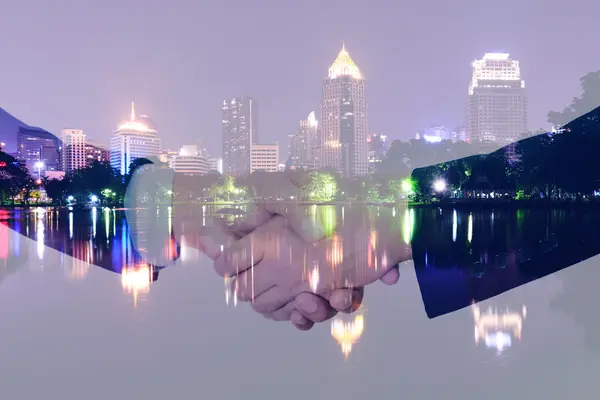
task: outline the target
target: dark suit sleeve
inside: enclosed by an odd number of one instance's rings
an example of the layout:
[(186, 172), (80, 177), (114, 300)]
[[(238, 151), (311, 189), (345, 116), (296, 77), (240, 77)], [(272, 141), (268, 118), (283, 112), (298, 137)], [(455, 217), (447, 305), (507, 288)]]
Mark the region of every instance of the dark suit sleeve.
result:
[[(417, 218), (411, 242), (416, 273), (425, 308), (429, 319), (441, 316), (495, 296), (573, 265), (600, 253), (600, 219), (597, 212), (571, 211), (560, 212), (537, 203), (526, 204), (511, 202), (501, 205), (479, 200), (469, 204), (448, 200), (437, 205), (416, 207)], [(499, 152), (507, 152), (511, 148), (502, 148), (493, 153), (468, 157), (462, 160), (484, 163)], [(416, 169), (413, 174), (413, 179), (422, 179), (431, 172), (428, 168), (441, 167), (437, 166)]]

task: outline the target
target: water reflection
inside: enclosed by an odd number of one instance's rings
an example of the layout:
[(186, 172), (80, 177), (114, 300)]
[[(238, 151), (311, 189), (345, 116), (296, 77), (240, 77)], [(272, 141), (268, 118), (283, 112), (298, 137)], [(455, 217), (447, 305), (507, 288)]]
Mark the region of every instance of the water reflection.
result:
[(347, 360), (352, 350), (354, 345), (358, 342), (364, 331), (365, 324), (364, 317), (364, 310), (362, 306), (356, 313), (346, 317), (341, 317), (339, 316), (332, 320), (331, 325), (331, 336), (338, 342), (345, 357)]
[(519, 312), (511, 311), (508, 307), (503, 311), (499, 312), (496, 307), (489, 307), (486, 311), (482, 312), (477, 304), (472, 304), (472, 310), (475, 328), (474, 331), (474, 337), (476, 345), (482, 342), (488, 347), (496, 349), (498, 355), (507, 348), (511, 348), (513, 338), (520, 341), (522, 336), (523, 322), (525, 320), (527, 312), (526, 306), (523, 305)]

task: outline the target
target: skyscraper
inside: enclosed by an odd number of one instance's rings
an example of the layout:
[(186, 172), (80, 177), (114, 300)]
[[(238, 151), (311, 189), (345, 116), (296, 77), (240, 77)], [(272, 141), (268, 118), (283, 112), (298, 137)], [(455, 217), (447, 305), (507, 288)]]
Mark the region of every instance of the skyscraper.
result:
[(341, 172), (345, 176), (359, 176), (367, 174), (368, 170), (367, 137), (367, 104), (365, 98), (365, 83), (359, 69), (344, 46), (329, 69), (329, 73), (322, 86), (321, 116), (317, 155), (320, 168), (332, 168)]
[(367, 136), (368, 159), (369, 163), (369, 172), (372, 173), (376, 172), (377, 166), (383, 161), (387, 154), (388, 149), (387, 136), (385, 135), (372, 133)]
[(134, 105), (132, 102), (131, 115), (130, 120), (123, 123), (115, 130), (111, 139), (111, 143), (110, 162), (112, 167), (118, 169), (122, 175), (128, 174), (130, 164), (136, 159), (141, 158), (154, 157), (159, 158), (161, 147), (161, 142), (158, 136), (155, 127), (149, 126), (147, 118), (136, 119)]
[(469, 89), (467, 136), (473, 142), (495, 143), (499, 148), (517, 140), (528, 130), (527, 113), (527, 100), (524, 82), (521, 77), (519, 61), (510, 59), (509, 54), (501, 53), (486, 53), (482, 59), (473, 62), (472, 78)]
[(222, 107), (222, 133), (223, 155), (223, 167), (224, 173), (238, 176), (250, 173), (250, 159), (251, 145), (258, 144), (257, 119), (257, 108), (256, 101), (249, 97), (241, 97), (228, 100), (224, 100)]
[(86, 159), (86, 166), (92, 165), (95, 161), (102, 162), (110, 162), (110, 151), (106, 145), (86, 139), (85, 147)]
[(289, 166), (297, 168), (313, 168), (315, 164), (314, 154), (315, 141), (317, 138), (317, 132), (318, 124), (314, 112), (311, 112), (306, 120), (301, 120), (298, 130), (293, 134), (289, 135)]
[(87, 165), (86, 154), (86, 136), (82, 130), (70, 129), (64, 129), (62, 132), (62, 137), (63, 145), (61, 153), (63, 171), (67, 172), (71, 172), (77, 169), (83, 168)]
[(24, 163), (31, 174), (41, 173), (47, 171), (59, 171), (61, 168), (60, 154), (61, 148), (61, 141), (54, 135), (40, 128), (28, 127), (19, 127), (17, 135), (17, 158)]
[(264, 144), (260, 145), (251, 145), (250, 169), (250, 173), (259, 170), (270, 172), (277, 172), (279, 167), (279, 148), (278, 144)]

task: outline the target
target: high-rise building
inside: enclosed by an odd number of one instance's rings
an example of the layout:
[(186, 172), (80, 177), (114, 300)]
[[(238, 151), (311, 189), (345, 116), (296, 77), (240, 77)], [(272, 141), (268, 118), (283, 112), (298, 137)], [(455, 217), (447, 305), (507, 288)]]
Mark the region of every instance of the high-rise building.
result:
[(63, 145), (61, 153), (62, 163), (62, 170), (68, 173), (87, 166), (86, 151), (86, 136), (82, 130), (70, 129), (63, 129), (62, 134), (62, 139)]
[(367, 103), (365, 97), (365, 82), (359, 69), (344, 46), (329, 69), (329, 73), (322, 86), (322, 95), (320, 129), (318, 144), (317, 157), (320, 168), (332, 168), (341, 172), (345, 176), (360, 176), (368, 173), (367, 134)]
[(507, 53), (486, 53), (482, 59), (473, 62), (472, 80), (469, 87), (468, 116), (466, 136), (473, 142), (492, 143), (500, 148), (518, 140), (524, 132), (528, 131), (527, 104), (527, 99), (524, 82), (521, 78), (519, 61), (511, 59)]
[(86, 166), (91, 166), (95, 161), (102, 162), (110, 162), (110, 151), (107, 146), (87, 139), (86, 138), (85, 149)]
[(161, 149), (161, 142), (157, 134), (156, 128), (150, 125), (147, 118), (136, 119), (134, 105), (132, 102), (131, 115), (130, 120), (123, 123), (114, 131), (111, 140), (110, 162), (112, 167), (118, 169), (122, 175), (128, 174), (131, 163), (138, 158), (159, 157)]
[(376, 171), (378, 164), (382, 162), (385, 158), (389, 147), (386, 135), (372, 133), (367, 136), (368, 159), (369, 163), (369, 172), (373, 173)]
[(198, 146), (192, 145), (184, 145), (181, 149), (178, 155), (173, 156), (170, 160), (170, 167), (177, 173), (191, 176), (205, 174), (211, 170), (211, 161), (205, 156), (204, 156)]
[(238, 176), (250, 173), (250, 149), (253, 144), (258, 144), (257, 117), (257, 108), (256, 101), (250, 97), (241, 97), (223, 101), (222, 110), (222, 133), (223, 155), (223, 165), (224, 173)]
[(313, 168), (315, 164), (315, 159), (313, 155), (317, 136), (318, 123), (314, 112), (311, 112), (306, 120), (301, 120), (299, 128), (295, 133), (288, 136), (289, 140), (289, 166), (293, 168)]
[(17, 135), (17, 158), (23, 162), (32, 175), (45, 173), (45, 171), (59, 171), (61, 168), (61, 159), (60, 155), (61, 147), (61, 141), (54, 135), (40, 128), (28, 127), (19, 127)]
[(262, 145), (251, 145), (250, 169), (250, 173), (259, 170), (270, 172), (277, 172), (279, 169), (279, 144), (264, 144)]
[(221, 158), (216, 158), (210, 157), (208, 158), (210, 165), (210, 171), (216, 171), (221, 174), (223, 174), (223, 159)]

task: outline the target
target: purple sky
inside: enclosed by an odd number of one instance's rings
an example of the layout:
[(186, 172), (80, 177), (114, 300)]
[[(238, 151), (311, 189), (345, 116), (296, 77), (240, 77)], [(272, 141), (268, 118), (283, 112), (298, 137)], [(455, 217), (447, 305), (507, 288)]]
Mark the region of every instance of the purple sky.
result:
[(312, 110), (318, 110), (321, 82), (341, 47), (342, 40), (368, 80), (369, 131), (386, 133), (390, 138), (411, 138), (419, 128), (438, 123), (453, 126), (463, 122), (472, 60), (492, 51), (508, 52), (520, 62), (530, 101), (530, 129), (546, 127), (546, 112), (552, 109), (561, 109), (580, 93), (579, 77), (600, 68), (600, 52), (596, 51), (600, 28), (594, 28), (600, 7), (596, 1), (528, 0), (480, 1), (473, 0), (437, 1), (275, 0), (105, 0), (97, 2), (77, 0), (3, 0), (0, 13), (0, 105), (22, 120), (57, 133), (64, 127), (83, 128), (90, 138), (108, 143), (111, 131), (128, 113), (133, 99), (139, 112), (151, 115), (167, 148), (202, 140), (213, 153), (220, 154), (220, 107), (222, 99), (247, 94), (259, 100), (260, 138), (266, 142), (285, 139)]

